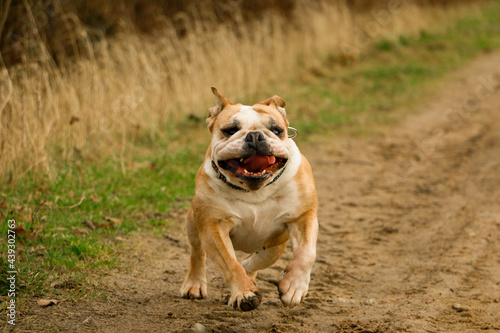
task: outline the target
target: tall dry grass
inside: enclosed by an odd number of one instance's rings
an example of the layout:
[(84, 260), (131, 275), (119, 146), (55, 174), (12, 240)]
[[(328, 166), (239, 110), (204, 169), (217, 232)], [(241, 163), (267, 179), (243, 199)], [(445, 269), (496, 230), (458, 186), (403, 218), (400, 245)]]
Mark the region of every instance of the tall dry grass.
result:
[[(333, 54), (351, 61), (375, 39), (416, 31), (434, 23), (459, 15), (459, 9), (416, 6), (413, 1), (401, 1), (401, 6), (391, 12), (387, 7), (375, 12), (356, 12), (344, 2), (315, 1), (313, 5), (298, 4), (289, 17), (268, 13), (257, 20), (247, 21), (235, 10), (229, 22), (220, 24), (220, 18), (209, 17), (217, 14), (195, 11), (176, 15), (176, 27), (168, 17), (163, 18), (163, 29), (148, 36), (132, 30), (112, 38), (102, 38), (95, 43), (84, 25), (74, 25), (68, 37), (74, 39), (76, 58), (56, 65), (35, 30), (33, 35), (36, 52), (30, 52), (20, 65), (0, 68), (0, 179), (4, 182), (14, 182), (31, 171), (42, 172), (54, 177), (62, 165), (76, 160), (99, 161), (108, 158), (118, 158), (125, 162), (131, 147), (139, 140), (154, 140), (165, 135), (165, 125), (189, 114), (203, 115), (214, 100), (208, 87), (216, 86), (229, 97), (236, 98), (255, 93), (272, 82), (290, 80), (301, 67), (317, 63), (322, 55)], [(178, 36), (179, 23), (185, 31), (183, 37)]]

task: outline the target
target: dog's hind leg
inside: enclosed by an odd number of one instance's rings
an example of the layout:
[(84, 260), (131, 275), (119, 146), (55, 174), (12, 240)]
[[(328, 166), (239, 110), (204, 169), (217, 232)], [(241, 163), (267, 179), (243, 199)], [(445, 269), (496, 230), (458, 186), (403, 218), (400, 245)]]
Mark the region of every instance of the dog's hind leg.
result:
[(285, 275), (279, 284), (278, 289), (282, 303), (287, 307), (292, 307), (301, 303), (304, 298), (307, 294), (309, 286), (311, 272), (316, 256), (316, 246), (319, 226), (317, 218), (316, 209), (312, 209), (305, 213), (297, 220), (288, 224), (288, 228), (293, 249), (294, 259), (285, 267)]
[(201, 299), (207, 297), (206, 270), (206, 254), (201, 243), (198, 230), (195, 225), (192, 211), (189, 212), (186, 218), (186, 222), (187, 234), (189, 239), (191, 251), (189, 270), (181, 289), (181, 297), (191, 299)]
[(282, 243), (282, 244), (268, 248), (264, 250), (260, 251), (254, 253), (244, 260), (243, 259), (242, 264), (249, 277), (253, 280), (256, 278), (258, 271), (266, 268), (272, 265), (280, 258), (286, 247), (286, 242)]

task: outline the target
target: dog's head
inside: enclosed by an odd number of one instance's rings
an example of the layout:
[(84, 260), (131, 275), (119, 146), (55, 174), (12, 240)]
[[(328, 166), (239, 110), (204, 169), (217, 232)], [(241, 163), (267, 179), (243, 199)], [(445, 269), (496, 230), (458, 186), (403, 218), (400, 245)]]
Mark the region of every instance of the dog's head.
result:
[(210, 108), (207, 120), (207, 125), (212, 134), (211, 153), (212, 160), (229, 182), (242, 188), (254, 191), (271, 182), (282, 171), (290, 157), (291, 146), (292, 142), (288, 137), (288, 122), (284, 107), (286, 103), (281, 97), (275, 96), (251, 106), (247, 106), (240, 104), (234, 104), (220, 93), (216, 88), (211, 87), (216, 99), (217, 106)]

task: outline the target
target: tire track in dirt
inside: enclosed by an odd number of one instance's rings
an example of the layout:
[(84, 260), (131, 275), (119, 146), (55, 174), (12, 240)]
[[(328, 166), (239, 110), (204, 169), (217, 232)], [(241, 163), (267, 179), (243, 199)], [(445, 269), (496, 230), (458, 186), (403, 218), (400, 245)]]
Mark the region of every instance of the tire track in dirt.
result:
[(383, 134), (369, 139), (324, 138), (302, 149), (313, 165), (320, 199), (320, 232), (317, 263), (314, 268), (309, 296), (301, 307), (284, 310), (278, 298), (276, 284), (292, 254), (289, 248), (275, 266), (260, 273), (257, 282), (263, 293), (263, 304), (251, 313), (238, 313), (222, 303), (229, 293), (218, 270), (209, 262), (209, 298), (201, 301), (179, 299), (178, 291), (187, 267), (188, 256), (187, 241), (182, 228), (168, 231), (181, 242), (137, 234), (124, 240), (124, 269), (117, 270), (102, 278), (97, 286), (106, 296), (107, 300), (64, 302), (53, 308), (27, 308), (20, 321), (19, 331), (124, 332), (190, 332), (194, 323), (201, 323), (210, 332), (478, 332), (500, 330), (500, 94), (498, 86), (471, 112), (455, 117), (443, 117), (444, 112), (477, 91), (480, 76), (486, 77), (496, 70), (500, 80), (500, 53), (481, 57), (442, 84), (439, 96), (428, 103), (420, 114), (411, 116), (397, 126), (383, 129)]

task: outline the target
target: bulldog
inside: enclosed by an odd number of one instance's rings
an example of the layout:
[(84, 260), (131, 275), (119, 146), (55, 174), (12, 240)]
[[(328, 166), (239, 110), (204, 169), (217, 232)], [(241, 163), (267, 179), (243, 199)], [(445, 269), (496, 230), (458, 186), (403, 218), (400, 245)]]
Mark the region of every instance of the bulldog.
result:
[[(286, 103), (280, 96), (274, 96), (251, 106), (233, 103), (212, 86), (212, 91), (216, 98), (216, 106), (210, 108), (206, 122), (212, 136), (211, 143), (206, 152), (204, 162), (197, 173), (195, 183), (195, 193), (186, 220), (187, 233), (191, 249), (189, 270), (181, 288), (181, 296), (190, 299), (201, 299), (207, 297), (206, 266), (206, 253), (218, 265), (231, 291), (229, 305), (240, 311), (249, 311), (257, 308), (261, 302), (262, 296), (255, 282), (258, 271), (270, 266), (278, 260), (290, 238), (293, 249), (293, 259), (286, 267), (278, 288), (280, 298), (285, 307), (292, 307), (302, 302), (308, 291), (312, 266), (315, 261), (318, 230), (317, 210), (318, 202), (311, 166), (288, 134), (289, 125), (284, 107)], [(235, 254), (236, 250), (245, 252), (250, 255), (240, 263)]]

